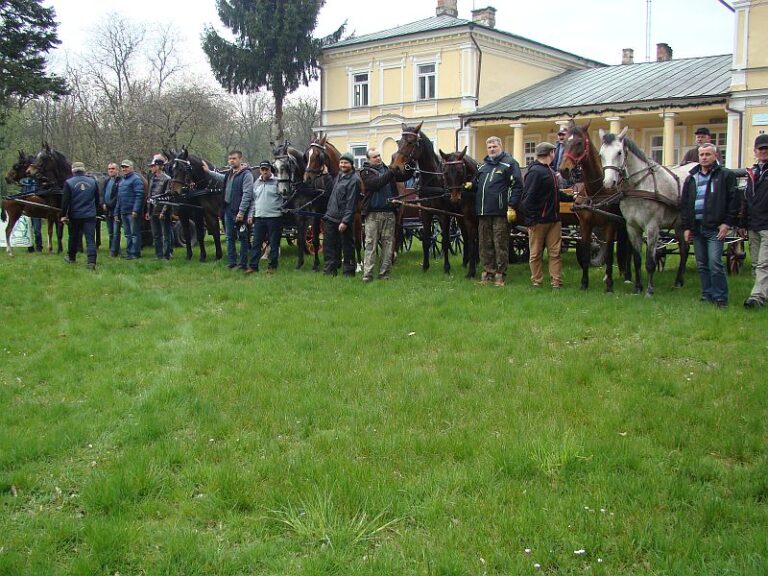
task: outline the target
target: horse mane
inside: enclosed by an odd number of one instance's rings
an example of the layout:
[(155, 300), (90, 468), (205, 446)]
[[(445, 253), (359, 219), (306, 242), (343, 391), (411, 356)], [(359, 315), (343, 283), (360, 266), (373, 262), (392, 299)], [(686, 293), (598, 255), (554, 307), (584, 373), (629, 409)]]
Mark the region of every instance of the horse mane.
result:
[(645, 153), (633, 140), (628, 137), (623, 138), (623, 142), (627, 149), (644, 162), (650, 164), (651, 162), (647, 157)]
[(616, 139), (616, 135), (611, 133), (607, 133), (602, 136), (602, 141), (604, 145), (609, 145), (613, 143)]

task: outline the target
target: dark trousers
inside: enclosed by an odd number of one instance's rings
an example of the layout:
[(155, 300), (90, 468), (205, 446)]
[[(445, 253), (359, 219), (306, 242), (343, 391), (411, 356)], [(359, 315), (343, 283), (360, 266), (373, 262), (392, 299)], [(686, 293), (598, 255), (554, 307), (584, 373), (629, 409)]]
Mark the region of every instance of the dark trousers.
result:
[[(344, 276), (354, 276), (356, 269), (355, 248), (354, 244), (353, 227), (349, 225), (343, 233), (338, 230), (339, 224), (328, 220), (324, 220), (324, 232), (323, 247), (325, 263), (324, 269), (324, 273), (336, 275), (338, 269), (342, 267)], [(344, 259), (340, 263), (340, 255)]]
[(109, 240), (109, 250), (111, 255), (116, 256), (120, 254), (121, 230), (121, 224), (115, 221), (114, 215), (108, 215), (106, 221)]
[(272, 217), (268, 218), (253, 218), (253, 244), (251, 249), (250, 268), (257, 270), (261, 256), (263, 242), (267, 238), (270, 248), (268, 269), (277, 269), (278, 263), (279, 250), (282, 231), (282, 217)]
[(42, 251), (43, 247), (42, 226), (42, 218), (33, 218), (31, 219), (34, 236), (34, 246), (37, 251)]
[[(228, 264), (233, 265), (238, 265), (242, 268), (246, 268), (248, 255), (251, 248), (249, 227), (244, 223), (239, 223), (235, 222), (236, 214), (233, 214), (228, 208), (223, 211), (223, 218), (227, 240), (227, 256)], [(239, 241), (240, 249), (239, 258), (237, 252), (236, 241)]]
[(95, 265), (97, 257), (97, 251), (95, 239), (96, 225), (96, 218), (87, 218), (85, 219), (71, 219), (69, 222), (68, 255), (70, 260), (75, 262), (81, 236), (85, 236), (87, 262)]
[(160, 259), (170, 259), (173, 250), (172, 227), (172, 222), (167, 216), (161, 220), (159, 216), (151, 215), (150, 220), (151, 228), (156, 257)]

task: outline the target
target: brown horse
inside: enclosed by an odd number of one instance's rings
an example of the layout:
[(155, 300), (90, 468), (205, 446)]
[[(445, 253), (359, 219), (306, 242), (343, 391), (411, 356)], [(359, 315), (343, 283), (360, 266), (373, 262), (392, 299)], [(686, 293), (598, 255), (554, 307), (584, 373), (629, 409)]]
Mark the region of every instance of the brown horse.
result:
[(579, 193), (575, 196), (573, 209), (578, 216), (580, 231), (580, 239), (577, 246), (577, 259), (582, 270), (581, 289), (586, 290), (589, 284), (589, 273), (593, 232), (598, 228), (602, 229), (605, 243), (605, 292), (613, 292), (613, 244), (618, 240), (618, 255), (620, 271), (626, 273), (629, 269), (626, 231), (619, 207), (619, 199), (614, 190), (609, 190), (603, 187), (603, 169), (599, 155), (588, 134), (589, 124), (579, 127), (571, 120), (568, 136), (565, 143), (565, 153), (558, 169), (566, 178), (573, 169), (581, 166), (584, 176), (584, 193)]
[[(327, 140), (327, 135), (317, 133), (306, 150), (304, 156), (306, 167), (304, 174), (304, 182), (313, 185), (316, 191), (325, 191), (324, 174), (329, 174), (334, 178), (339, 174), (339, 164), (341, 154), (336, 147)], [(356, 258), (359, 266), (362, 261), (363, 229), (359, 198), (356, 204), (356, 210), (354, 220), (354, 234)], [(307, 211), (317, 214), (324, 214), (327, 208), (328, 200), (328, 195), (324, 193), (319, 193), (310, 204)], [(321, 216), (317, 216), (316, 225), (313, 229), (319, 230)], [(361, 197), (365, 191), (361, 189)]]
[(476, 268), (479, 257), (478, 230), (478, 220), (475, 209), (475, 197), (464, 185), (473, 182), (479, 167), (474, 159), (466, 154), (467, 150), (466, 145), (462, 151), (445, 154), (442, 150), (438, 150), (442, 160), (442, 173), (444, 185), (449, 194), (449, 200), (452, 211), (461, 213), (463, 218), (458, 219), (465, 242), (464, 252), (467, 269), (466, 278), (474, 278), (476, 274)]
[[(53, 252), (53, 230), (56, 229), (57, 245), (57, 252), (61, 253), (63, 249), (62, 244), (63, 227), (58, 220), (60, 214), (61, 196), (64, 181), (71, 175), (71, 166), (62, 154), (54, 150), (46, 143), (43, 150), (36, 156), (29, 156), (19, 150), (19, 158), (6, 175), (6, 183), (20, 183), (22, 179), (28, 176), (35, 177), (39, 194), (24, 194), (2, 199), (2, 211), (0, 218), (7, 222), (6, 233), (6, 250), (9, 255), (14, 255), (10, 240), (13, 229), (22, 215), (48, 220), (48, 242), (49, 252)], [(70, 171), (64, 174), (65, 169)]]

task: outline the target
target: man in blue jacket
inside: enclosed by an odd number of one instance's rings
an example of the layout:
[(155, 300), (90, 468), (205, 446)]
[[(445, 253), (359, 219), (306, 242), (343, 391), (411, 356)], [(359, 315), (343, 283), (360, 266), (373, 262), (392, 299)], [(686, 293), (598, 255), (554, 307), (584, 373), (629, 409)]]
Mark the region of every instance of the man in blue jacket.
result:
[(476, 210), (479, 222), (478, 228), (480, 257), (483, 268), (481, 283), (485, 284), (492, 281), (498, 286), (504, 286), (509, 258), (509, 230), (506, 212), (510, 208), (516, 209), (521, 198), (523, 182), (519, 165), (512, 157), (503, 150), (500, 138), (493, 136), (486, 140), (488, 154), (478, 172), (474, 183)]
[(97, 182), (94, 178), (85, 175), (85, 168), (83, 162), (73, 162), (72, 167), (73, 176), (66, 181), (63, 190), (61, 223), (68, 223), (68, 252), (65, 260), (70, 263), (75, 263), (80, 236), (85, 236), (87, 263), (88, 268), (93, 270), (96, 266), (97, 253), (95, 237), (97, 211), (99, 204), (99, 195)]
[(128, 159), (121, 161), (121, 167), (123, 174), (122, 180), (118, 183), (117, 202), (117, 211), (123, 224), (123, 232), (126, 238), (126, 259), (131, 260), (141, 257), (141, 218), (145, 194), (144, 180), (134, 171), (134, 163)]

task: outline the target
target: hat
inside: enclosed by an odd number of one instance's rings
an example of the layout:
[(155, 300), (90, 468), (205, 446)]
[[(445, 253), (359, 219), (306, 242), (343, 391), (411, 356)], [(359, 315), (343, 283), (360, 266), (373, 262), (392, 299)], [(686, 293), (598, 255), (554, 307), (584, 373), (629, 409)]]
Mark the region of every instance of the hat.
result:
[(548, 142), (542, 142), (536, 146), (535, 151), (536, 156), (544, 156), (548, 154), (555, 149), (554, 145)]
[(561, 126), (557, 133), (558, 135), (561, 134), (567, 134), (568, 131), (566, 127), (565, 126)]
[(157, 154), (155, 155), (154, 155), (152, 160), (149, 165), (149, 166), (156, 165), (164, 166), (165, 165), (165, 161), (164, 157), (158, 154)]
[(73, 172), (85, 172), (85, 168), (84, 163), (80, 162), (73, 162), (71, 168)]
[(129, 160), (130, 159), (126, 159), (122, 161), (121, 160), (120, 166), (123, 167), (133, 167), (134, 165), (133, 161)]
[(768, 146), (768, 134), (761, 134), (756, 137), (754, 146), (757, 150), (757, 148), (766, 147)]
[(259, 168), (266, 168), (271, 170), (272, 169), (272, 165), (269, 161), (265, 160), (262, 160), (259, 164)]
[(346, 152), (341, 156), (340, 161), (345, 160), (349, 162), (354, 165), (354, 157), (350, 152)]
[(711, 135), (711, 134), (710, 130), (706, 127), (700, 127), (695, 131), (695, 135)]

